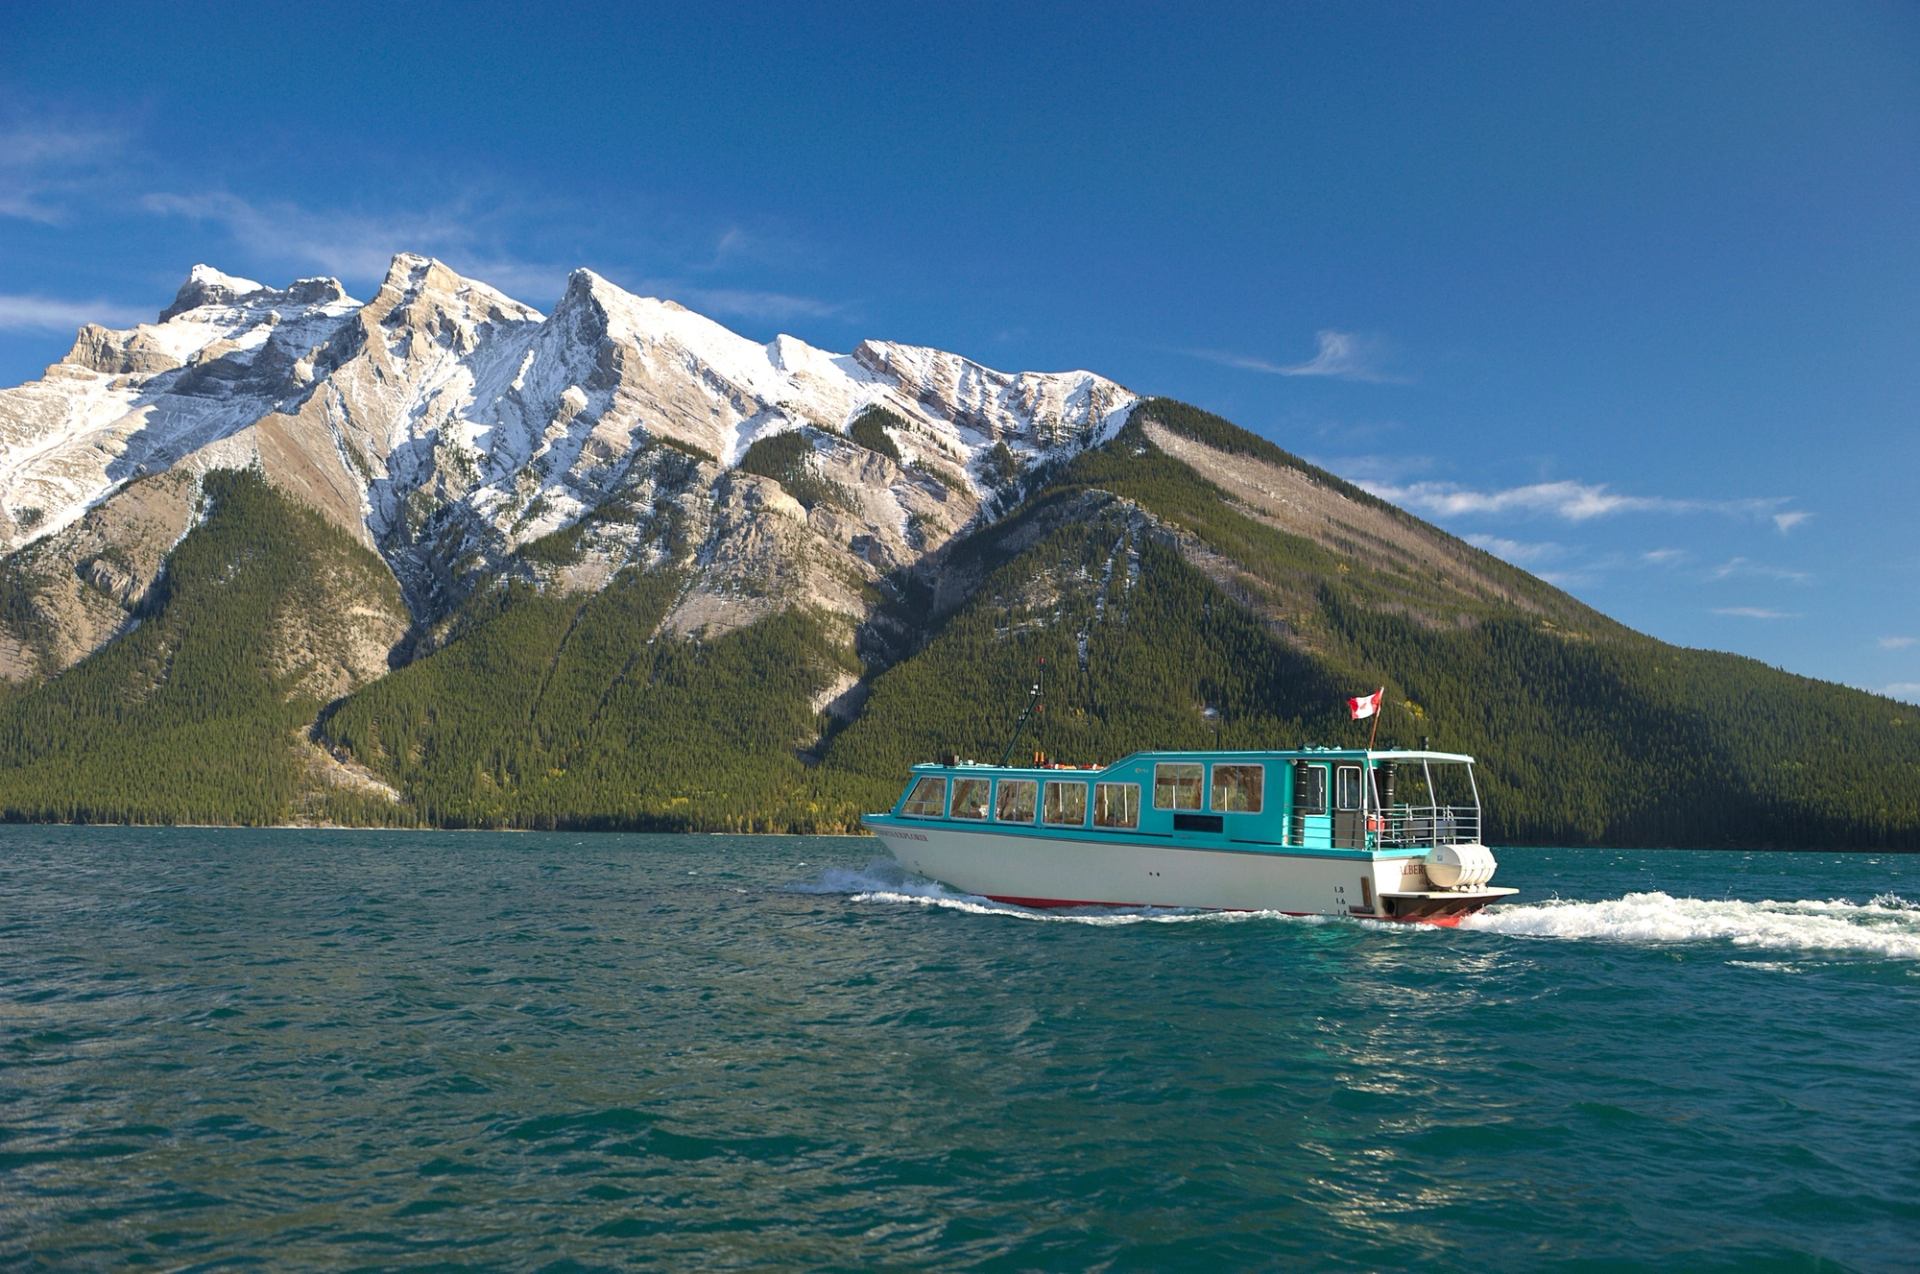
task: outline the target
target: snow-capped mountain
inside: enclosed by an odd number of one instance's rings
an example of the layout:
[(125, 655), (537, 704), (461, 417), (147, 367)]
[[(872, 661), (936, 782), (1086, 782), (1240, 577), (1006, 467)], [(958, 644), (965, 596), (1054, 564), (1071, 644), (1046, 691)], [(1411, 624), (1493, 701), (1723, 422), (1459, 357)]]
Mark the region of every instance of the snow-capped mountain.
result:
[[(577, 524), (588, 551), (564, 582), (589, 588), (632, 557), (663, 552), (657, 530), (631, 512), (673, 505), (698, 570), (674, 623), (690, 630), (746, 622), (767, 605), (802, 600), (854, 614), (860, 582), (919, 559), (977, 516), (1010, 467), (1103, 439), (1123, 421), (1135, 395), (1090, 372), (1005, 374), (954, 354), (873, 340), (836, 355), (786, 335), (761, 345), (670, 301), (634, 296), (589, 270), (577, 271), (548, 315), (426, 257), (399, 254), (372, 299), (356, 301), (333, 279), (306, 279), (280, 289), (197, 265), (159, 320), (124, 331), (85, 326), (67, 356), (36, 382), (0, 392), (0, 552), (35, 558), (38, 579), (113, 594), (113, 610), (82, 596), (73, 605), (96, 616), (53, 659), (61, 667), (108, 637), (155, 576), (167, 547), (192, 524), (198, 475), (220, 467), (255, 467), (376, 549), (394, 570), (417, 621), (430, 624), (525, 544)], [(779, 481), (738, 468), (756, 441), (801, 430), (800, 470), (836, 494), (832, 501), (797, 502)], [(878, 409), (861, 430), (866, 446), (846, 436), (851, 424)], [(767, 592), (770, 571), (792, 586)]]

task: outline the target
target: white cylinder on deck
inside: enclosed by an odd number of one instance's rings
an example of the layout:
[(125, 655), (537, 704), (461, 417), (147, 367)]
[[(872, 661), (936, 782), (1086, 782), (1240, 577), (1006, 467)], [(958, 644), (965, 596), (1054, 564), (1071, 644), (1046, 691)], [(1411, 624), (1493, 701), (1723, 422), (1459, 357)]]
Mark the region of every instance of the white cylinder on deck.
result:
[(1496, 859), (1485, 846), (1470, 843), (1440, 845), (1429, 851), (1424, 860), (1425, 872), (1433, 888), (1443, 890), (1470, 889), (1483, 885), (1490, 881), (1497, 867)]

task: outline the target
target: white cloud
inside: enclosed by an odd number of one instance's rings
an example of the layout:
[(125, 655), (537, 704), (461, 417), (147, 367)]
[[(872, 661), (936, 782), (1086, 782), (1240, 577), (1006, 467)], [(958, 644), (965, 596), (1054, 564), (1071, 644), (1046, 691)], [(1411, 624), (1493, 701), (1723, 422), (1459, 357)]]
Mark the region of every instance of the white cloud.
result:
[(285, 202), (256, 203), (224, 191), (187, 195), (158, 192), (145, 195), (139, 203), (147, 212), (213, 223), (223, 228), (250, 260), (277, 261), (295, 270), (315, 268), (340, 277), (362, 279), (383, 277), (394, 253), (412, 251), (445, 258), (478, 248), (473, 216), (457, 205), (420, 212), (374, 213), (332, 210), (316, 211)]
[(1276, 375), (1288, 374), (1283, 367), (1270, 361), (1222, 350), (1197, 348), (1181, 351), (1191, 356), (1232, 368)]
[(1909, 681), (1891, 683), (1882, 688), (1879, 693), (1889, 697), (1913, 700), (1920, 697), (1920, 682)]
[[(377, 212), (308, 209), (291, 203), (257, 203), (223, 191), (190, 195), (151, 193), (140, 204), (151, 213), (212, 223), (225, 231), (248, 260), (276, 261), (293, 270), (316, 269), (347, 279), (381, 279), (394, 253), (407, 250), (443, 259), (454, 269), (535, 305), (548, 306), (562, 294), (570, 265), (525, 260), (494, 250), (497, 237), (488, 217), (462, 201), (417, 211)], [(835, 316), (845, 304), (777, 291), (694, 285), (668, 275), (621, 285), (639, 292), (678, 298), (699, 311), (772, 322)], [(721, 256), (737, 254), (748, 239), (737, 228), (719, 236), (715, 260), (689, 268), (711, 269)]]
[(1794, 528), (1811, 519), (1815, 515), (1807, 511), (1796, 510), (1778, 513), (1773, 516), (1773, 522), (1783, 535), (1790, 533)]
[(1323, 329), (1316, 334), (1317, 348), (1315, 355), (1311, 360), (1282, 368), (1279, 374), (1293, 376), (1324, 376), (1361, 380), (1380, 380), (1382, 376), (1372, 363), (1367, 343), (1352, 333)]
[(1664, 547), (1647, 551), (1641, 554), (1641, 561), (1651, 565), (1664, 566), (1676, 565), (1686, 560), (1691, 556), (1687, 550), (1674, 547)]
[(1913, 636), (1898, 635), (1880, 637), (1877, 643), (1879, 647), (1884, 650), (1904, 649), (1915, 645), (1920, 639)]
[(795, 318), (820, 318), (836, 316), (847, 307), (842, 303), (829, 302), (809, 297), (778, 292), (746, 289), (675, 286), (669, 281), (663, 281), (660, 290), (683, 297), (697, 310), (781, 323)]
[(1524, 542), (1498, 536), (1481, 534), (1465, 536), (1468, 542), (1510, 563), (1521, 566), (1550, 560), (1562, 556), (1566, 551), (1565, 546), (1555, 542)]
[(1804, 585), (1812, 582), (1813, 577), (1806, 572), (1754, 562), (1742, 556), (1736, 556), (1713, 570), (1710, 577), (1715, 580), (1724, 580), (1734, 578), (1764, 578)]
[(1396, 453), (1382, 454), (1361, 454), (1341, 456), (1308, 456), (1309, 461), (1327, 470), (1364, 485), (1370, 482), (1391, 484), (1401, 482), (1416, 474), (1432, 470), (1437, 463), (1434, 457), (1427, 455)]
[(1535, 573), (1537, 578), (1555, 587), (1565, 590), (1594, 587), (1601, 582), (1602, 573), (1592, 570), (1577, 570), (1563, 571), (1543, 570)]
[(1760, 499), (1712, 500), (1627, 495), (1612, 491), (1605, 485), (1564, 480), (1486, 491), (1440, 482), (1422, 482), (1400, 485), (1360, 482), (1371, 493), (1402, 506), (1442, 516), (1521, 514), (1549, 515), (1573, 522), (1626, 513), (1649, 512), (1674, 514), (1708, 512), (1751, 517), (1768, 516), (1784, 501), (1778, 498)]
[(1189, 355), (1237, 369), (1282, 376), (1326, 377), (1376, 383), (1396, 383), (1404, 378), (1387, 374), (1378, 366), (1382, 353), (1380, 341), (1353, 333), (1324, 329), (1317, 333), (1316, 354), (1308, 361), (1283, 364), (1262, 358), (1214, 349), (1191, 349), (1186, 351)]
[(108, 327), (127, 327), (152, 320), (155, 316), (152, 312), (101, 300), (79, 301), (32, 295), (0, 294), (0, 331), (72, 331), (86, 323), (98, 323)]
[(1731, 617), (1761, 620), (1797, 619), (1802, 617), (1799, 613), (1787, 612), (1758, 607), (1726, 607), (1714, 609), (1713, 614)]
[(0, 121), (0, 216), (52, 225), (64, 220), (67, 198), (100, 181), (112, 159), (127, 145), (128, 135), (121, 130), (93, 125), (15, 115)]
[(1375, 440), (1402, 432), (1405, 426), (1400, 420), (1335, 420), (1323, 421), (1313, 426), (1314, 435), (1324, 439), (1338, 439), (1345, 443), (1360, 443)]
[(754, 247), (754, 240), (746, 231), (737, 226), (730, 226), (718, 236), (714, 244), (710, 265), (716, 267)]

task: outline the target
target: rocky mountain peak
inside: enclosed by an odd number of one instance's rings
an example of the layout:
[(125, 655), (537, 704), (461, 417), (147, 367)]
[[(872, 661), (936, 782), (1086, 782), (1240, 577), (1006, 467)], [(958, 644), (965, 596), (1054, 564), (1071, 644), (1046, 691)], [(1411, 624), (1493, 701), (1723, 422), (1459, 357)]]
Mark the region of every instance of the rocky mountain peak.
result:
[(324, 306), (346, 299), (346, 294), (340, 280), (330, 277), (316, 277), (296, 280), (283, 294), (295, 304), (313, 306)]
[(186, 280), (177, 292), (174, 300), (159, 316), (159, 321), (164, 322), (184, 312), (210, 305), (230, 304), (244, 297), (267, 290), (264, 285), (256, 281), (226, 274), (202, 262), (193, 266)]
[(581, 268), (570, 272), (564, 293), (552, 312), (552, 322), (579, 334), (585, 339), (597, 341), (605, 336), (609, 304), (615, 296), (625, 297), (625, 293), (590, 269)]
[(544, 316), (537, 310), (510, 297), (487, 284), (460, 273), (438, 259), (410, 253), (396, 253), (371, 305), (389, 316), (390, 323), (416, 320), (428, 314), (452, 314), (470, 322), (538, 321)]
[(340, 280), (329, 277), (303, 278), (280, 290), (253, 280), (227, 274), (205, 264), (194, 265), (172, 302), (159, 316), (158, 323), (165, 324), (200, 309), (243, 307), (247, 309), (275, 311), (281, 319), (287, 316), (279, 311), (325, 308), (349, 300)]
[[(90, 325), (45, 379), (0, 393), (0, 550), (48, 541), (47, 554), (78, 557), (63, 577), (101, 598), (119, 595), (79, 568), (114, 546), (74, 539), (82, 516), (137, 502), (147, 480), (175, 474), (162, 548), (180, 534), (172, 522), (192, 516), (196, 476), (215, 468), (252, 468), (382, 554), (420, 623), (433, 625), (536, 540), (588, 521), (586, 541), (608, 543), (597, 579), (630, 556), (663, 553), (654, 524), (665, 507), (696, 548), (687, 613), (702, 630), (750, 620), (743, 596), (855, 615), (867, 584), (932, 552), (977, 517), (1005, 462), (986, 463), (1003, 443), (1021, 460), (1083, 447), (1120, 423), (1134, 396), (1091, 373), (1004, 373), (941, 351), (870, 341), (848, 356), (785, 334), (763, 343), (669, 300), (634, 295), (591, 269), (574, 270), (550, 317), (428, 255), (399, 253), (370, 301), (353, 301), (333, 278), (303, 279), (280, 289), (198, 265), (164, 320), (119, 333)], [(847, 431), (875, 407), (889, 424)]]

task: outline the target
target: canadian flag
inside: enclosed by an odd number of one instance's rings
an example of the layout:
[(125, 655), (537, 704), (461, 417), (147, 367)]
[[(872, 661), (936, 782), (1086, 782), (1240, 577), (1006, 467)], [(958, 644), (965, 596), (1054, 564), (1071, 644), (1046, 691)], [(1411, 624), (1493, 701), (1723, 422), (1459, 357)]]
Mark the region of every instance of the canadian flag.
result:
[(1369, 718), (1379, 711), (1383, 698), (1384, 686), (1367, 696), (1357, 697), (1347, 699), (1353, 720)]

